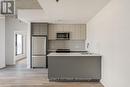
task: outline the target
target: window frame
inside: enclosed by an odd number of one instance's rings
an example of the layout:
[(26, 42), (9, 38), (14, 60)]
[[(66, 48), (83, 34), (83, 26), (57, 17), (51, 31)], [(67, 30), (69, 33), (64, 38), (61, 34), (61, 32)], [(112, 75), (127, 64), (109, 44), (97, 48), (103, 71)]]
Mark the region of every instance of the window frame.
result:
[[(24, 42), (23, 37), (23, 35), (22, 34), (16, 33), (15, 35), (15, 39), (16, 43), (15, 41), (16, 50), (15, 54), (16, 56), (24, 54), (23, 49), (24, 51), (23, 47), (24, 49), (23, 43), (24, 45), (23, 40)], [(17, 40), (19, 34), (20, 35), (21, 35), (22, 39), (21, 38), (22, 42), (21, 40), (22, 44), (22, 48), (21, 51), (22, 49), (21, 53), (18, 54), (17, 48), (18, 50), (18, 43), (17, 45), (18, 41), (17, 42), (18, 38)]]

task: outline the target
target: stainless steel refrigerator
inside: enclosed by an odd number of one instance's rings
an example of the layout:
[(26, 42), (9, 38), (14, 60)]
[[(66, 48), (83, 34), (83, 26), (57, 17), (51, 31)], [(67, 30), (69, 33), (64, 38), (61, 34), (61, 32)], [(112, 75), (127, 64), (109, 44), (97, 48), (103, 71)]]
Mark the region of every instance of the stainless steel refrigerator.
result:
[(42, 67), (46, 67), (46, 37), (42, 36), (33, 36), (32, 39), (32, 67), (35, 68)]

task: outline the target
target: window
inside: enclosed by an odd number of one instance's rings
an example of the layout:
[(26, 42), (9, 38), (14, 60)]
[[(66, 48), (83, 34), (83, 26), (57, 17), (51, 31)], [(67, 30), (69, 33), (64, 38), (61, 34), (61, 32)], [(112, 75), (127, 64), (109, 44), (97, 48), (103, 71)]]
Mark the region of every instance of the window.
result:
[(16, 55), (24, 54), (23, 53), (23, 36), (20, 34), (16, 34)]

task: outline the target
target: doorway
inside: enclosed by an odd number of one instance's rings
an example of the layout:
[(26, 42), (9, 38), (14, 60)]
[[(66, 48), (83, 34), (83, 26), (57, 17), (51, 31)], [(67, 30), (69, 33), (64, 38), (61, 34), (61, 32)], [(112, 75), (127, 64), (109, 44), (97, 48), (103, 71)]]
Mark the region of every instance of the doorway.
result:
[(15, 32), (15, 36), (14, 34), (15, 38), (15, 59), (14, 57), (15, 61), (15, 64), (17, 68), (27, 68), (27, 64), (26, 53), (26, 42), (25, 35), (26, 37), (25, 33), (21, 32)]

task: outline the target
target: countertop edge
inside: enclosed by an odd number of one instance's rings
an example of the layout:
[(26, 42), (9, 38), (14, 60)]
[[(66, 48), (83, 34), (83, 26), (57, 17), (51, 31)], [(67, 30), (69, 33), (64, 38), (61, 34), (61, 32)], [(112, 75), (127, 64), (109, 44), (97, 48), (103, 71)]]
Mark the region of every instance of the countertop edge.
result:
[(100, 56), (101, 57), (103, 55), (92, 53), (94, 54), (86, 54), (74, 53), (50, 53), (46, 56), (50, 57), (53, 56)]

